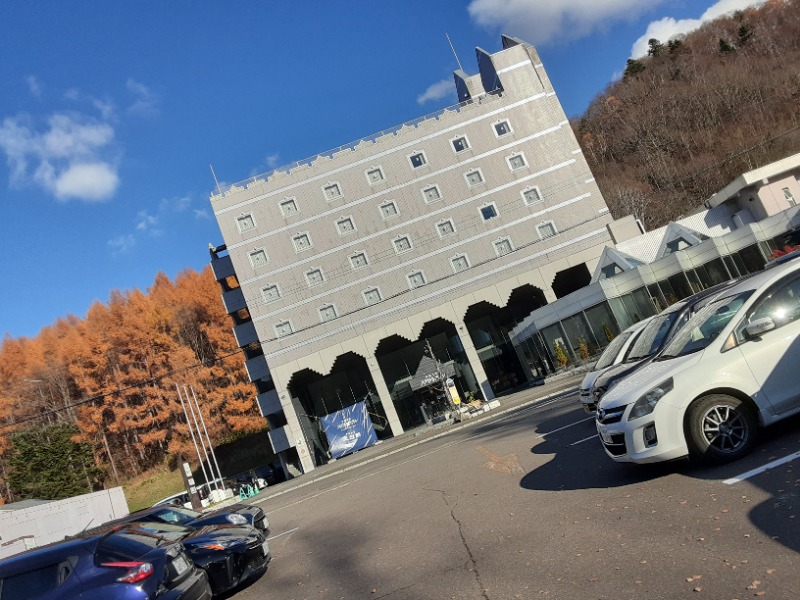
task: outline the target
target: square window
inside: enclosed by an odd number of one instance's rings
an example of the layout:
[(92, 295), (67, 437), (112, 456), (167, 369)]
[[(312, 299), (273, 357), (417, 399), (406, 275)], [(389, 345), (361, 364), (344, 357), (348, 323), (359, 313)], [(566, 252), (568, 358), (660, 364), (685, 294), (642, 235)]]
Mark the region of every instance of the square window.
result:
[(341, 197), (342, 195), (340, 187), (338, 183), (331, 183), (323, 188), (324, 193), (326, 200), (330, 201)]
[(259, 249), (250, 253), (249, 255), (252, 267), (255, 269), (266, 266), (268, 263), (268, 257), (264, 249)]
[(324, 281), (324, 275), (321, 269), (317, 268), (318, 269), (313, 269), (305, 273), (305, 277), (310, 288), (311, 287), (322, 284)]
[(423, 196), (426, 202), (429, 203), (437, 201), (441, 199), (442, 197), (440, 190), (436, 185), (427, 187), (422, 190)]
[(462, 136), (452, 140), (451, 141), (454, 151), (457, 153), (461, 152), (470, 148), (468, 141), (466, 137)]
[(371, 288), (363, 292), (363, 296), (366, 303), (368, 305), (376, 304), (382, 300), (382, 297), (379, 288)]
[(366, 255), (363, 251), (350, 256), (349, 258), (352, 269), (356, 270), (368, 266), (368, 260)]
[(277, 337), (283, 337), (292, 333), (293, 329), (291, 322), (287, 321), (279, 323), (274, 326), (274, 330)]
[(526, 205), (531, 205), (539, 203), (543, 201), (539, 188), (534, 187), (525, 190), (522, 195)]
[(469, 269), (469, 263), (468, 259), (465, 255), (461, 255), (455, 257), (451, 259), (451, 264), (455, 272), (461, 272)]
[(545, 239), (556, 235), (557, 231), (552, 221), (541, 224), (537, 226), (537, 230), (541, 239)]
[(511, 170), (516, 170), (527, 166), (524, 156), (521, 154), (516, 154), (511, 156), (507, 159)]
[(355, 226), (352, 217), (347, 217), (341, 219), (336, 222), (336, 226), (338, 231), (340, 235), (346, 235), (355, 231)]
[(379, 183), (385, 179), (382, 169), (379, 167), (369, 169), (366, 173), (369, 184)]
[(489, 204), (480, 208), (480, 213), (484, 221), (489, 220), (498, 216), (498, 212), (494, 204)]
[(246, 231), (250, 230), (255, 228), (255, 224), (253, 216), (250, 214), (245, 215), (237, 217), (237, 226), (240, 233)]
[(310, 249), (312, 245), (311, 239), (307, 233), (303, 233), (297, 235), (292, 238), (293, 244), (296, 252), (301, 252)]
[(283, 216), (287, 217), (296, 213), (299, 212), (297, 204), (295, 198), (288, 198), (280, 203), (280, 209)]
[(393, 241), (394, 246), (397, 253), (401, 253), (409, 251), (412, 249), (411, 241), (408, 236), (403, 236), (398, 238)]
[(319, 308), (319, 314), (321, 322), (325, 322), (330, 321), (334, 319), (338, 316), (336, 309), (334, 305), (327, 305)]
[(494, 242), (494, 247), (495, 251), (498, 256), (503, 256), (512, 252), (513, 248), (510, 239), (504, 238)]
[(497, 137), (500, 137), (507, 134), (511, 132), (510, 125), (508, 121), (502, 121), (494, 124), (494, 130)]
[(279, 289), (276, 284), (271, 284), (261, 288), (261, 292), (265, 303), (271, 303), (276, 301), (281, 298), (281, 294)]
[(480, 170), (475, 170), (469, 172), (465, 174), (466, 181), (470, 187), (480, 184), (484, 181), (482, 174)]
[(426, 282), (425, 277), (423, 272), (418, 271), (412, 273), (407, 276), (408, 281), (411, 288), (415, 288), (423, 286)]
[(437, 224), (437, 230), (441, 238), (442, 237), (452, 235), (455, 233), (455, 229), (454, 224), (452, 220), (447, 220), (441, 222)]
[(410, 155), (409, 158), (410, 162), (413, 168), (418, 168), (424, 166), (427, 162), (424, 153), (421, 152)]
[(396, 217), (399, 213), (396, 203), (393, 201), (382, 203), (379, 208), (380, 209), (381, 215), (384, 220)]

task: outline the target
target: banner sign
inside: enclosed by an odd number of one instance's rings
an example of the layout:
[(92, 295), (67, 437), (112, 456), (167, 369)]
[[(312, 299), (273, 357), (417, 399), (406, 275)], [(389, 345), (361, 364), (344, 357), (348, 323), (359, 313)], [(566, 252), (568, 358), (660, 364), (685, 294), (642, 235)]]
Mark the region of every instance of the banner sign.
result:
[(327, 437), (332, 458), (338, 458), (370, 446), (377, 442), (377, 437), (364, 402), (362, 401), (351, 406), (325, 416), (320, 419), (324, 433)]

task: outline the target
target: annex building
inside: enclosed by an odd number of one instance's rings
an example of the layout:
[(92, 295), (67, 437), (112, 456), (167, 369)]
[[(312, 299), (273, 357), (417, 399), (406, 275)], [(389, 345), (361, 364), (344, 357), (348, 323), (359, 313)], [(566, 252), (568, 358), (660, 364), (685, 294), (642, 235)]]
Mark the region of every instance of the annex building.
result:
[[(642, 233), (632, 218), (613, 221), (534, 46), (504, 35), (500, 52), (476, 50), (478, 74), (453, 73), (459, 104), (315, 156), (214, 191), (210, 200), (225, 243), (211, 248), (211, 263), (258, 398), (259, 408), (268, 421), (272, 446), (289, 473), (309, 472), (329, 458), (318, 420), (335, 410), (364, 401), (379, 439), (431, 422), (441, 408), (436, 392), (426, 385), (432, 368), (445, 369), (462, 397), (488, 399), (543, 375), (549, 367), (544, 359), (534, 373), (510, 342), (509, 331), (532, 312), (588, 285), (606, 246), (613, 246)], [(597, 326), (612, 317), (596, 313)]]

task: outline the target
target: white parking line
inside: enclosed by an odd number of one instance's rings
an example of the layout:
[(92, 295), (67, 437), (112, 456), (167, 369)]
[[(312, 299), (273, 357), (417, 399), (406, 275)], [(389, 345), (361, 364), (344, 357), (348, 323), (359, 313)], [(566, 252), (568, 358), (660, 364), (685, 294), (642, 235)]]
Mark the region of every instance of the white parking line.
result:
[(594, 439), (598, 437), (598, 433), (588, 437), (570, 444), (572, 446), (582, 443), (586, 441)]
[(539, 434), (538, 438), (543, 438), (548, 435), (561, 431), (579, 424), (585, 422), (589, 420), (593, 420), (596, 418), (593, 416), (591, 416), (581, 420), (554, 430), (540, 434)]
[(294, 527), (296, 528), (291, 529), (280, 534), (275, 535), (268, 538), (268, 542), (284, 536), (289, 535), (299, 530), (299, 527)]
[(800, 452), (796, 452), (780, 459), (775, 460), (762, 466), (729, 479), (723, 481), (724, 484), (731, 485), (743, 481), (777, 466), (794, 460), (800, 457)]

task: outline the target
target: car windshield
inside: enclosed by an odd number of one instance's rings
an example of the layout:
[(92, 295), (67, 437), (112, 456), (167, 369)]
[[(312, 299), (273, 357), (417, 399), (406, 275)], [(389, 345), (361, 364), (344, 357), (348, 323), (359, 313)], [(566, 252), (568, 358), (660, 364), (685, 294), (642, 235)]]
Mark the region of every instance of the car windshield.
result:
[(593, 370), (599, 370), (604, 369), (613, 364), (622, 347), (632, 334), (632, 332), (622, 332), (612, 340), (601, 355), (596, 364)]
[(137, 522), (132, 524), (125, 531), (126, 534), (131, 535), (145, 536), (150, 535), (160, 539), (165, 539), (171, 541), (179, 541), (196, 530), (192, 528), (168, 523), (144, 522)]
[(645, 326), (631, 350), (625, 362), (631, 362), (641, 360), (650, 356), (659, 350), (664, 343), (667, 335), (680, 314), (680, 310), (675, 310), (655, 316), (646, 326)]
[(737, 295), (718, 299), (708, 304), (695, 314), (689, 322), (684, 326), (667, 346), (659, 360), (673, 358), (697, 352), (704, 349), (716, 339), (725, 327), (734, 317), (752, 292), (748, 291)]
[(187, 524), (198, 518), (202, 514), (195, 511), (181, 507), (169, 506), (150, 513), (151, 518), (168, 523), (183, 525)]

